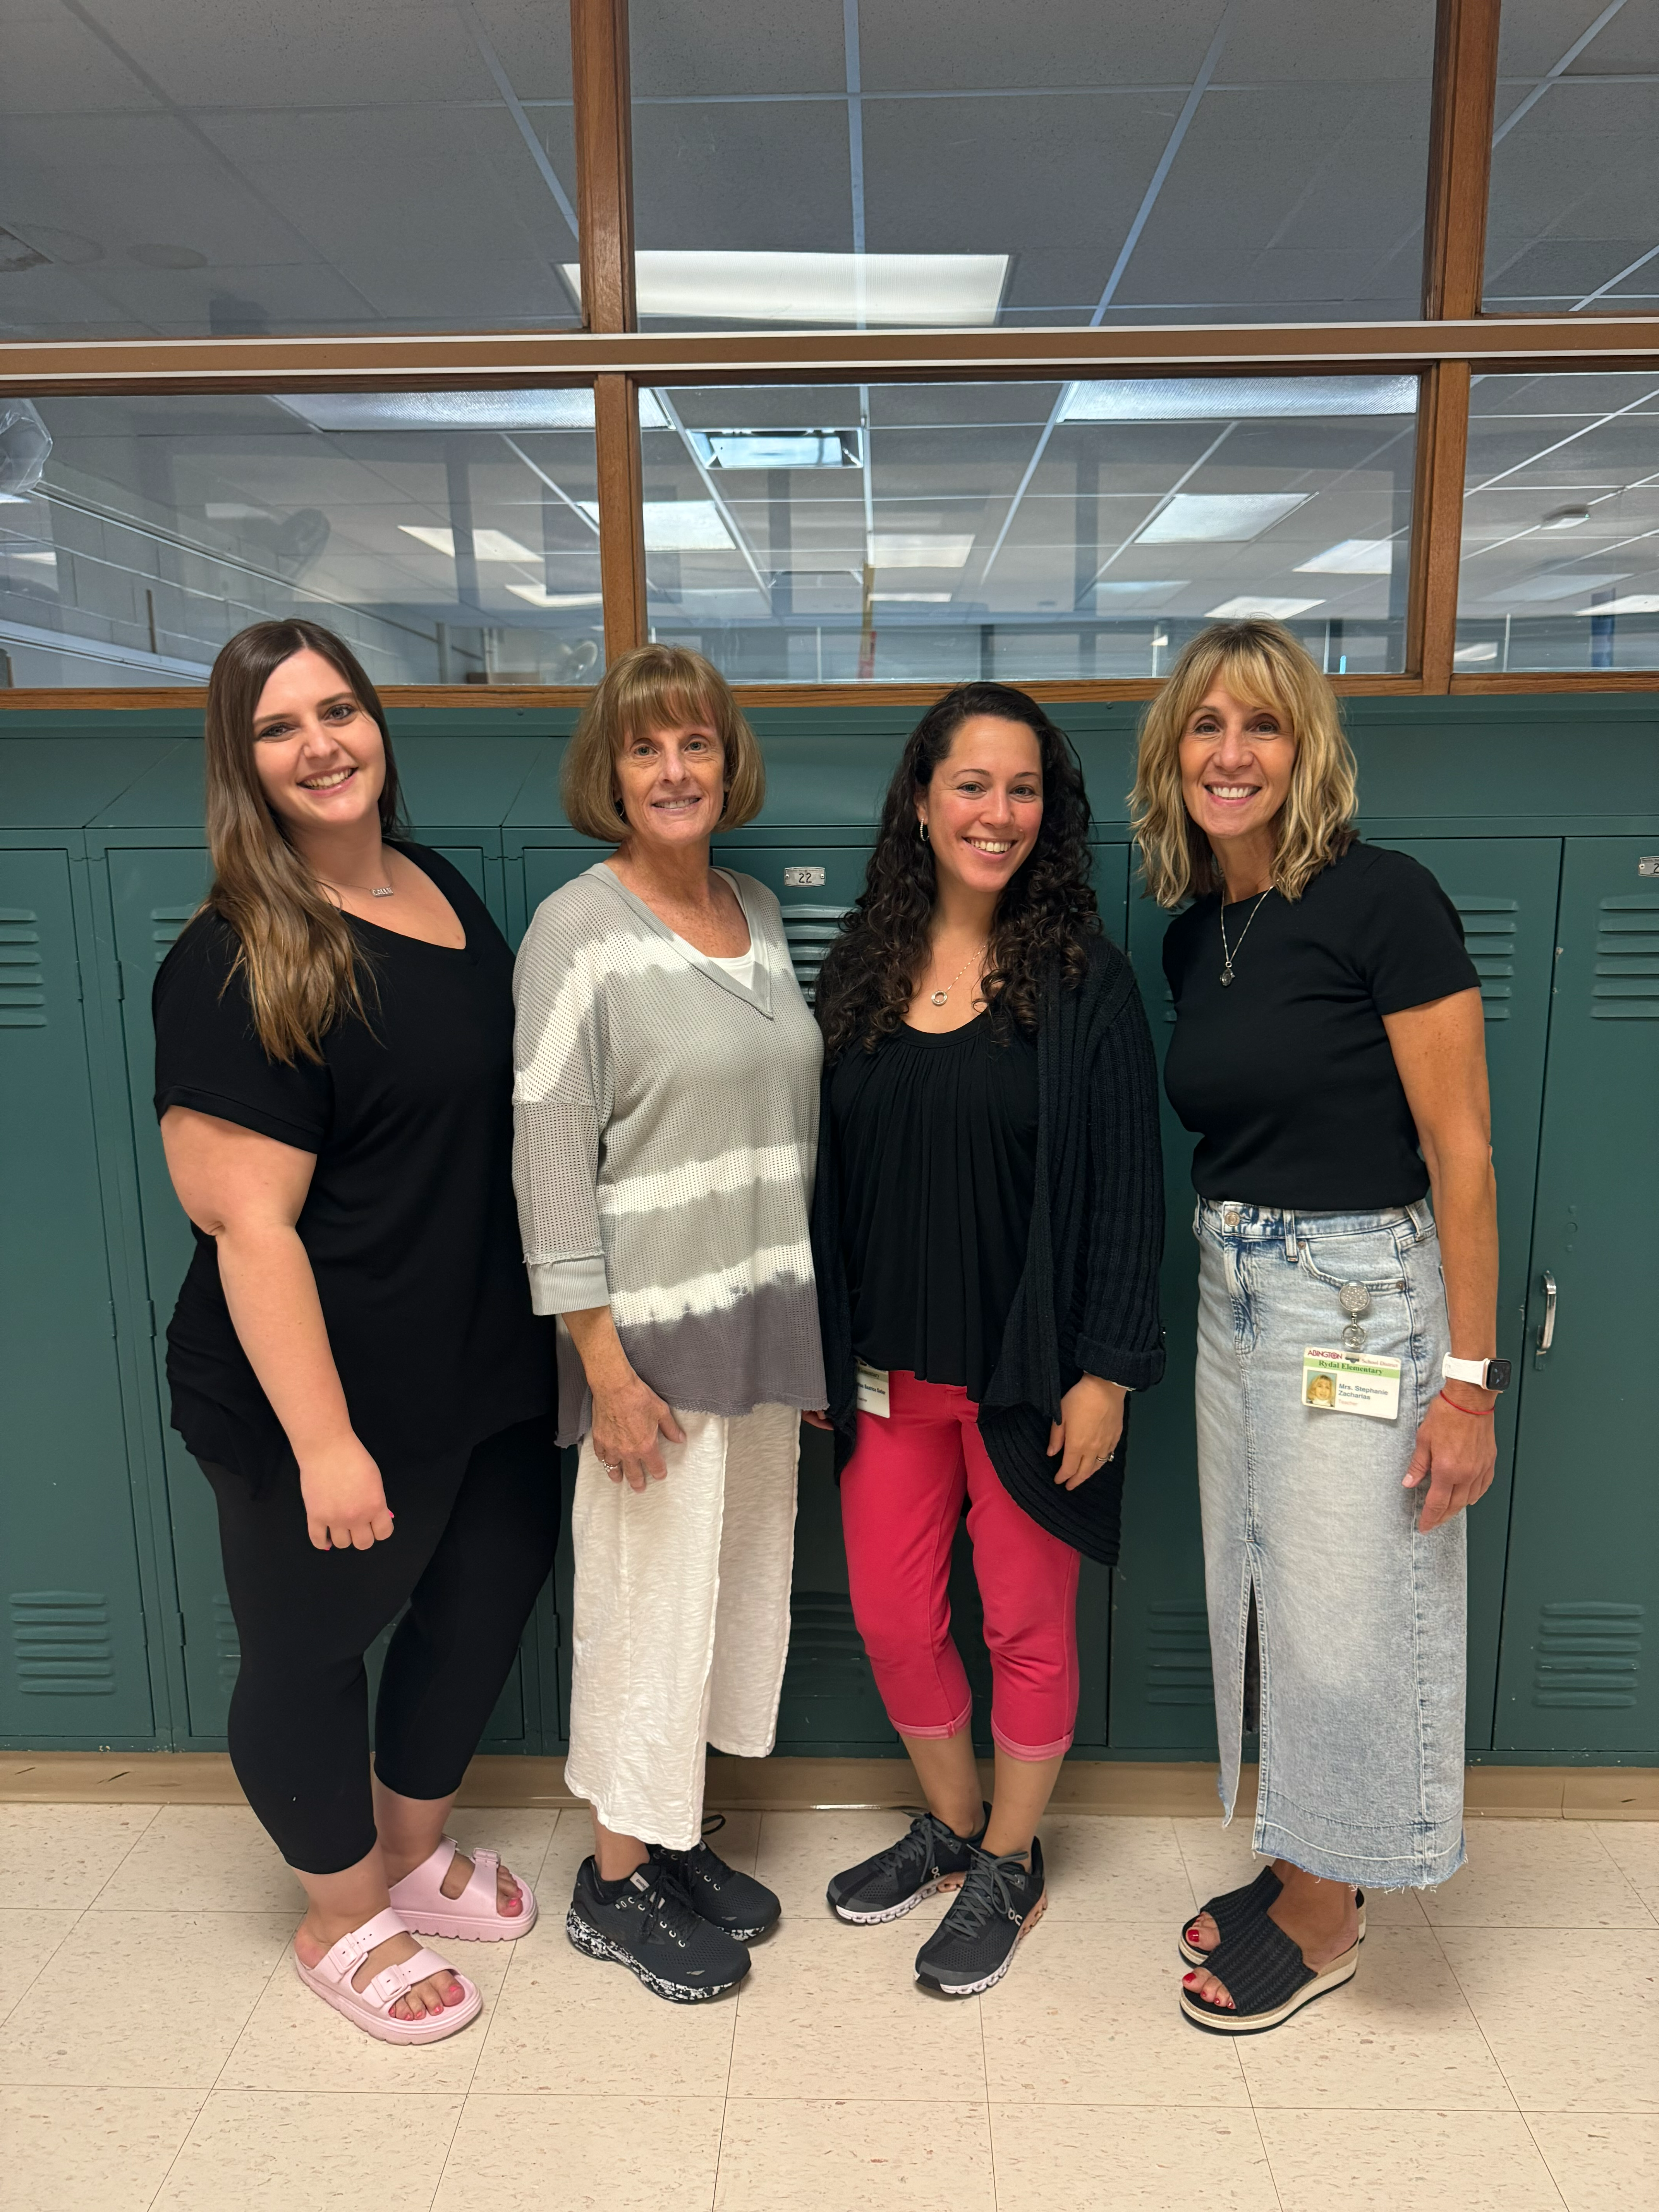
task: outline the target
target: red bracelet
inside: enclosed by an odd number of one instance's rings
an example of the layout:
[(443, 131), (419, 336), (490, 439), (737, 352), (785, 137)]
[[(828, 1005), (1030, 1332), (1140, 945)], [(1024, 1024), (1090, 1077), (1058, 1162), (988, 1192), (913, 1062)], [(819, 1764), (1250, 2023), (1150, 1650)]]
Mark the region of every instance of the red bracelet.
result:
[(1471, 1409), (1463, 1407), (1455, 1401), (1449, 1399), (1443, 1389), (1437, 1395), (1455, 1409), (1473, 1418), (1492, 1418), (1495, 1415), (1496, 1407), (1483, 1409)]

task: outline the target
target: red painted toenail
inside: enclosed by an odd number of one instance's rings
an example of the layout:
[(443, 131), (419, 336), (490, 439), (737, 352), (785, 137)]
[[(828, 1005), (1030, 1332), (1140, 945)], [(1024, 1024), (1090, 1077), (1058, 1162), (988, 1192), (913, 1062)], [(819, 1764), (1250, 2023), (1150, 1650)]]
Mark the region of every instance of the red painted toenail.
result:
[(1185, 1985), (1191, 1986), (1196, 1982), (1197, 1977), (1195, 1973), (1189, 1972), (1183, 1977), (1183, 1982)]

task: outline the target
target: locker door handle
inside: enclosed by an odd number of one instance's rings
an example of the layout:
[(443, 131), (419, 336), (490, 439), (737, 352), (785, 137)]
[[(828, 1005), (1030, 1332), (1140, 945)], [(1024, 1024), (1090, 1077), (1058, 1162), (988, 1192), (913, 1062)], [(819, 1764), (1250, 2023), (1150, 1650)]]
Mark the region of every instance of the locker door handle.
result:
[(1548, 1352), (1552, 1347), (1558, 1303), (1558, 1287), (1553, 1273), (1546, 1268), (1542, 1278), (1545, 1294), (1545, 1315), (1538, 1334), (1537, 1353), (1540, 1357)]

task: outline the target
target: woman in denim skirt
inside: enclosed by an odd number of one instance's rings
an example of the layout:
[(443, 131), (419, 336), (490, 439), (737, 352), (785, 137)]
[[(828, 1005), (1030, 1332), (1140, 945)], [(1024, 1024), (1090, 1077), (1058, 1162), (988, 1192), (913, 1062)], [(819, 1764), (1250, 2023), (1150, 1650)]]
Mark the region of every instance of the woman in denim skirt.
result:
[(1249, 1887), (1213, 1899), (1182, 1933), (1182, 2011), (1202, 2028), (1236, 2034), (1272, 2029), (1356, 1971), (1366, 1887), (1433, 1887), (1462, 1864), (1466, 1509), (1488, 1488), (1494, 1468), (1493, 1410), (1509, 1370), (1494, 1359), (1498, 1249), (1481, 999), (1455, 908), (1427, 869), (1356, 836), (1354, 765), (1329, 685), (1289, 632), (1270, 622), (1242, 622), (1206, 629), (1183, 652), (1142, 726), (1134, 810), (1150, 895), (1179, 913), (1164, 938), (1164, 963), (1176, 1014), (1164, 1080), (1176, 1113), (1200, 1138), (1193, 1161), (1200, 1263), (1196, 1391), (1199, 1465), (1224, 1816), (1234, 1808), (1252, 1614), (1260, 1663), (1261, 1765), (1254, 1847), (1270, 1862)]

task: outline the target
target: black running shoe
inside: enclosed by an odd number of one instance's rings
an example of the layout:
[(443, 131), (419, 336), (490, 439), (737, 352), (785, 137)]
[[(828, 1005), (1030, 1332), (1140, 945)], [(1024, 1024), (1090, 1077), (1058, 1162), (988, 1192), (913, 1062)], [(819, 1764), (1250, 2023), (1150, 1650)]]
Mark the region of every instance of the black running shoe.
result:
[(711, 1849), (705, 1838), (724, 1825), (723, 1814), (709, 1814), (704, 1822), (704, 1838), (690, 1850), (672, 1850), (652, 1843), (647, 1845), (652, 1860), (677, 1869), (687, 1895), (699, 1916), (739, 1942), (749, 1942), (768, 1933), (781, 1919), (782, 1905), (776, 1895), (754, 1878), (728, 1865)]
[(940, 1924), (916, 1956), (916, 1980), (941, 1996), (955, 1998), (971, 1996), (993, 1987), (1009, 1970), (1018, 1945), (1041, 1917), (1047, 1903), (1041, 1845), (1033, 1838), (1029, 1871), (1018, 1856), (996, 1856), (974, 1846), (967, 1878)]
[(852, 1924), (872, 1924), (896, 1920), (939, 1891), (958, 1888), (966, 1877), (978, 1838), (963, 1838), (929, 1812), (915, 1817), (908, 1832), (896, 1843), (831, 1879), (827, 1887), (827, 1899), (839, 1918)]
[(570, 1942), (590, 1957), (625, 1965), (651, 1991), (675, 2003), (699, 2002), (721, 1995), (747, 1975), (751, 1961), (744, 1946), (701, 1917), (691, 1905), (676, 1869), (651, 1862), (635, 1871), (615, 1896), (606, 1894), (612, 1886), (600, 1882), (591, 1855), (579, 1869), (565, 1927)]

